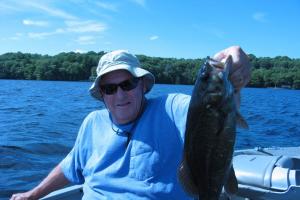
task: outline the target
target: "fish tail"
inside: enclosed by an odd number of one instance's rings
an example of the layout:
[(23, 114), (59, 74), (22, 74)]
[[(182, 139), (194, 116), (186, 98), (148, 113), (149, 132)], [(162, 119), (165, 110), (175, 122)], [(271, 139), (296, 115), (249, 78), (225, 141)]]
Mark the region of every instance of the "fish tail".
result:
[(185, 158), (181, 163), (178, 169), (177, 175), (180, 182), (183, 187), (184, 191), (191, 196), (195, 198), (198, 196), (198, 189), (195, 183), (193, 182), (191, 172), (187, 164)]
[(231, 165), (227, 179), (224, 185), (224, 188), (227, 194), (232, 195), (237, 193), (238, 189), (238, 182), (232, 165)]

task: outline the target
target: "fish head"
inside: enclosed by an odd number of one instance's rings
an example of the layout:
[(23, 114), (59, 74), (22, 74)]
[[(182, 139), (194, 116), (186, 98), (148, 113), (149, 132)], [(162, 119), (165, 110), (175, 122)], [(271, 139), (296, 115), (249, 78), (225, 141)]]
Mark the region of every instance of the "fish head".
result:
[(209, 106), (207, 107), (214, 106), (221, 106), (233, 95), (233, 91), (232, 86), (229, 80), (229, 71), (232, 66), (232, 59), (230, 55), (224, 63), (215, 60), (208, 57), (198, 72), (196, 81), (193, 92), (194, 99), (201, 99), (201, 102), (198, 102), (199, 106), (204, 105)]
[(211, 73), (214, 69), (213, 67), (210, 63), (210, 59), (208, 56), (207, 59), (203, 65), (200, 69), (198, 76), (198, 79), (200, 76), (201, 80), (206, 81), (207, 81)]
[(200, 71), (201, 80), (202, 88), (205, 88), (204, 95), (207, 96), (203, 99), (207, 102), (203, 102), (208, 105), (220, 105), (224, 104), (221, 102), (226, 101), (226, 100), (231, 94), (233, 92), (232, 87), (228, 78), (229, 74), (229, 71), (232, 65), (232, 59), (233, 58), (229, 57), (228, 58), (225, 63), (224, 63), (208, 58), (202, 67)]

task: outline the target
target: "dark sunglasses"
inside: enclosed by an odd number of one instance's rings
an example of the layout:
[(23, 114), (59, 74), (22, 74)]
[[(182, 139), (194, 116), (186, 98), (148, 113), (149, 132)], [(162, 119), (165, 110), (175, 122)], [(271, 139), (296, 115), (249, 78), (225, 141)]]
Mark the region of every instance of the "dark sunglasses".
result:
[(119, 87), (124, 91), (129, 91), (137, 87), (138, 83), (140, 79), (141, 78), (139, 78), (134, 77), (127, 80), (120, 82), (122, 83), (114, 84), (106, 84), (100, 85), (100, 88), (103, 93), (107, 95), (112, 95), (116, 93)]

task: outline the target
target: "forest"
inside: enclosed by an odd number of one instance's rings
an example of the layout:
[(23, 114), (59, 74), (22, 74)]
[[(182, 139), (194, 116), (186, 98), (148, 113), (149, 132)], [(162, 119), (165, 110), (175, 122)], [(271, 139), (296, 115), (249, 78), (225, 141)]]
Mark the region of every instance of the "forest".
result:
[[(53, 80), (76, 81), (84, 81), (93, 80), (96, 75), (96, 69), (99, 59), (105, 52), (95, 52), (91, 51), (86, 53), (74, 53), (76, 52), (61, 53), (53, 56), (18, 52), (16, 53), (7, 53), (0, 55), (0, 79), (14, 79), (37, 80)], [(247, 87), (281, 87), (295, 89), (300, 89), (300, 58), (296, 59), (285, 56), (278, 56), (273, 58), (267, 57), (257, 57), (252, 54), (248, 54), (252, 65), (252, 75)], [(137, 55), (143, 67), (153, 73), (156, 78), (156, 83), (169, 84), (193, 84), (196, 78), (197, 72), (205, 60), (205, 58), (192, 59), (152, 57), (144, 55)]]

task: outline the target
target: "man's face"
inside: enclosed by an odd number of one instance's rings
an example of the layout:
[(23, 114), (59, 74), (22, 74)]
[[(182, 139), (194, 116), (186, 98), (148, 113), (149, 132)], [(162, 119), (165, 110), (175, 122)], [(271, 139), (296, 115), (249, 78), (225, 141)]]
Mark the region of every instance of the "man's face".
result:
[[(138, 82), (136, 87), (128, 91), (124, 90), (118, 85), (116, 92), (112, 94), (106, 94), (105, 91), (101, 89), (102, 94), (104, 102), (106, 106), (110, 112), (114, 121), (119, 124), (123, 124), (128, 123), (134, 120), (138, 115), (140, 111), (144, 94), (145, 89), (143, 85), (143, 81), (141, 78)], [(103, 75), (102, 79), (100, 83), (101, 86), (109, 84), (119, 84), (125, 81), (133, 79), (133, 77), (128, 71), (124, 70), (117, 70), (104, 75)]]

